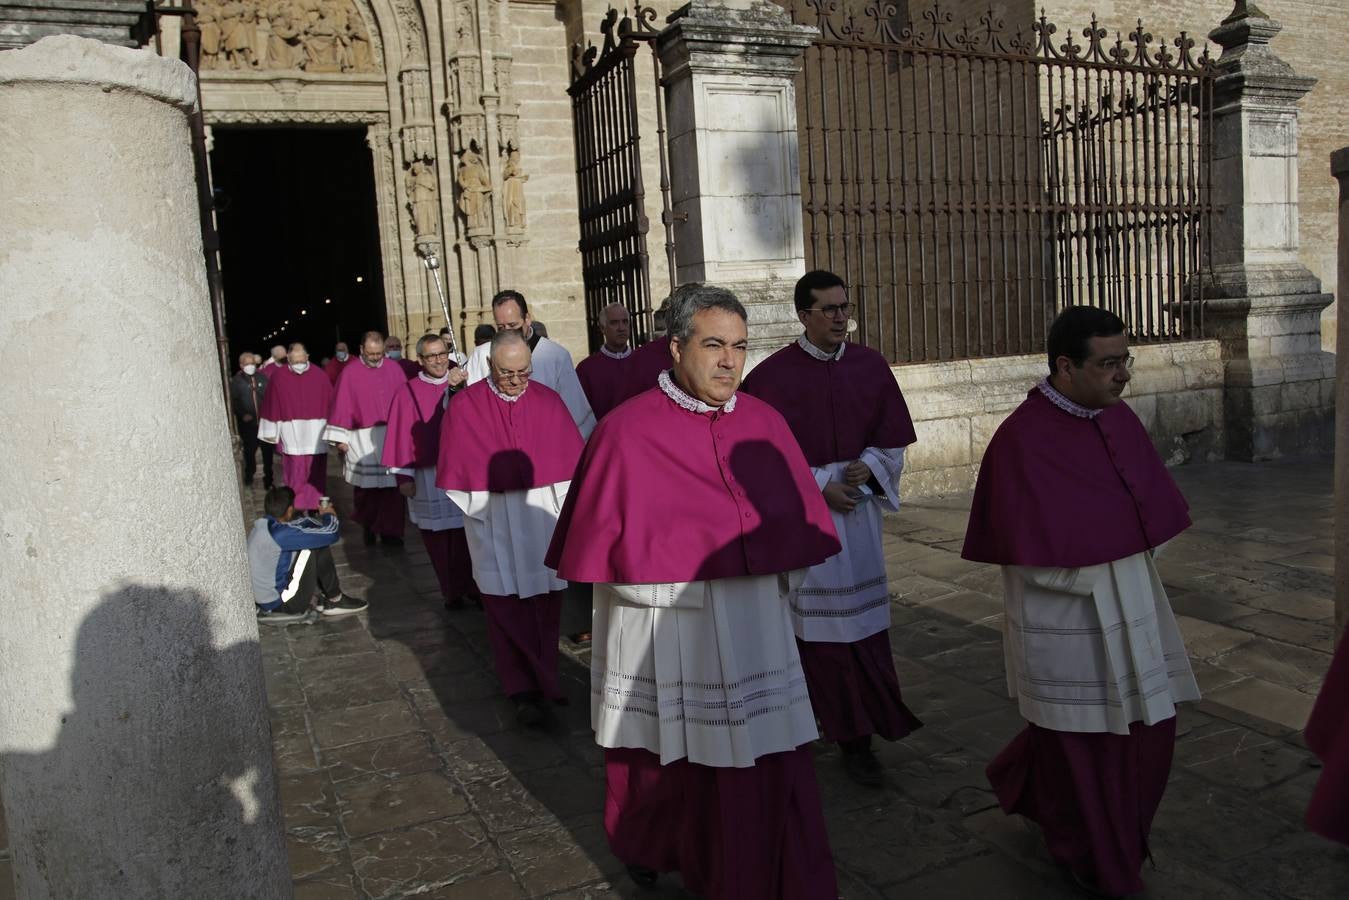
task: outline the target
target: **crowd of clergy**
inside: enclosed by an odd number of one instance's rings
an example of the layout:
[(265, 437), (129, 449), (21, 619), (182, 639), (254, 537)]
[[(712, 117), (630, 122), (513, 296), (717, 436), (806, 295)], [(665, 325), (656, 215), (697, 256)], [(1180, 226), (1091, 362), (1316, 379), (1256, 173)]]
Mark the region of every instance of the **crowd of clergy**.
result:
[[(628, 310), (617, 304), (602, 311), (603, 346), (576, 367), (564, 347), (538, 333), (522, 293), (504, 290), (491, 302), (495, 325), (465, 359), (446, 333), (422, 336), (408, 360), (394, 340), (369, 332), (353, 357), (341, 343), (326, 369), (311, 365), (305, 347), (276, 348), (263, 368), (246, 358), (233, 392), (241, 429), (277, 451), (297, 508), (315, 510), (326, 492), (328, 448), (337, 448), (366, 543), (402, 544), (405, 518), (419, 529), (448, 607), (482, 604), (497, 676), (523, 727), (551, 729), (559, 701), (559, 637), (565, 597), (584, 597), (591, 634), (591, 720), (606, 766), (605, 826), (612, 850), (640, 885), (677, 871), (687, 889), (709, 898), (833, 900), (838, 892), (810, 743), (835, 742), (847, 776), (866, 786), (881, 786), (887, 777), (871, 742), (900, 740), (923, 724), (904, 704), (890, 646), (890, 598), (882, 540), (883, 513), (899, 509), (901, 474), (916, 433), (894, 372), (880, 353), (847, 339), (854, 307), (840, 277), (819, 270), (801, 277), (793, 296), (803, 333), (744, 374), (749, 336), (745, 309), (731, 292), (711, 285), (681, 285), (661, 308), (666, 334), (633, 349)], [(1200, 696), (1155, 558), (1190, 522), (1187, 504), (1124, 395), (1133, 364), (1123, 321), (1104, 309), (1070, 306), (1047, 331), (1047, 374), (997, 430), (982, 460), (962, 556), (1002, 567), (1006, 684), (1027, 724), (986, 767), (1001, 807), (1037, 824), (1051, 857), (1085, 889), (1110, 897), (1140, 893), (1150, 827), (1166, 787), (1176, 735), (1176, 705)], [(1308, 823), (1320, 833), (1349, 843), (1349, 654), (1341, 647), (1306, 734), (1326, 763)]]

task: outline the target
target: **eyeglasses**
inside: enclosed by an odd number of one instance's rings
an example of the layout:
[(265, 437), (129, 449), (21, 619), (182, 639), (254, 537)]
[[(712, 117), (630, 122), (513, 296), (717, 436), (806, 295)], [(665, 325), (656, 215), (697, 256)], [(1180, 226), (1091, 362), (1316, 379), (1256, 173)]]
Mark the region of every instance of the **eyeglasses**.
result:
[(1130, 371), (1133, 367), (1135, 359), (1132, 355), (1127, 355), (1123, 357), (1113, 357), (1092, 363), (1095, 367), (1107, 372), (1115, 372), (1122, 368)]
[(521, 372), (511, 372), (499, 371), (494, 373), (494, 376), (497, 381), (504, 383), (511, 383), (517, 381), (527, 381), (532, 374), (532, 368)]
[(829, 305), (818, 308), (809, 308), (809, 312), (821, 313), (830, 318), (846, 317), (850, 314), (852, 307), (852, 303), (843, 303), (841, 304)]
[(450, 357), (448, 351), (444, 352), (431, 354), (422, 354), (421, 358), (427, 361), (446, 360)]

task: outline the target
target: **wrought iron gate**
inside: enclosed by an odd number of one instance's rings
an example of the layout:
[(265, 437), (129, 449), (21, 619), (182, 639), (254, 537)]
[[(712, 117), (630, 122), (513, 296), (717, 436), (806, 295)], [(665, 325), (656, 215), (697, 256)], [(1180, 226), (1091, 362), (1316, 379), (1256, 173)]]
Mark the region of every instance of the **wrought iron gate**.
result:
[(572, 100), (577, 171), (582, 269), (592, 352), (601, 341), (597, 325), (603, 308), (616, 301), (625, 305), (631, 314), (633, 345), (644, 343), (651, 335), (652, 308), (647, 236), (649, 228), (643, 180), (636, 57), (641, 46), (648, 46), (654, 68), (657, 123), (656, 149), (659, 159), (666, 256), (673, 287), (675, 263), (660, 65), (655, 49), (656, 30), (650, 24), (657, 14), (650, 7), (636, 7), (634, 19), (611, 8), (601, 23), (602, 49), (576, 44), (572, 52), (572, 82), (568, 90)]
[(908, 20), (907, 4), (877, 0), (779, 0), (797, 23), (817, 26), (822, 36), (808, 49), (797, 87), (807, 266), (832, 269), (847, 280), (859, 310), (860, 339), (897, 363), (1029, 353), (1042, 350), (1047, 322), (1064, 304), (1105, 306), (1123, 317), (1135, 342), (1178, 340), (1201, 335), (1200, 286), (1209, 262), (1210, 158), (1214, 68), (1207, 51), (1195, 56), (1195, 42), (1182, 32), (1169, 49), (1142, 28), (1110, 41), (1094, 19), (1078, 40), (1071, 32), (1055, 42), (1056, 26), (1042, 16), (1027, 29), (1010, 31), (991, 12), (961, 25), (936, 2), (916, 25)]

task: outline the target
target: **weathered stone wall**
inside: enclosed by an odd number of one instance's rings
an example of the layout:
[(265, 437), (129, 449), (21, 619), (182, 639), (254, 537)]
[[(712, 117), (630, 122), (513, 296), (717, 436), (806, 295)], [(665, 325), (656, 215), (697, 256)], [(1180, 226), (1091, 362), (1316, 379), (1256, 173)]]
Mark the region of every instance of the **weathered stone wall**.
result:
[[(897, 367), (893, 370), (914, 418), (918, 441), (907, 453), (902, 491), (912, 496), (954, 493), (972, 489), (982, 455), (997, 427), (1025, 397), (1027, 392), (1048, 372), (1045, 356), (1037, 354), (994, 359), (968, 360)], [(1155, 446), (1169, 465), (1222, 459), (1224, 442), (1224, 411), (1223, 366), (1217, 341), (1197, 341), (1171, 345), (1133, 346), (1136, 362), (1126, 399), (1151, 433)]]
[[(1301, 75), (1316, 77), (1318, 84), (1300, 103), (1298, 170), (1299, 186), (1301, 261), (1321, 280), (1325, 290), (1334, 291), (1338, 232), (1335, 182), (1329, 171), (1330, 153), (1349, 143), (1349, 70), (1343, 65), (1342, 43), (1329, 37), (1344, 34), (1349, 25), (1349, 11), (1344, 4), (1319, 0), (1260, 0), (1260, 9), (1285, 27), (1270, 46)], [(1112, 37), (1117, 30), (1125, 34), (1133, 30), (1139, 17), (1156, 38), (1172, 39), (1183, 29), (1196, 39), (1205, 36), (1233, 11), (1231, 0), (1049, 0), (1043, 4), (1063, 35), (1070, 27), (1079, 35), (1094, 12)], [(1323, 347), (1335, 350), (1335, 304), (1322, 317)], [(1210, 44), (1210, 51), (1216, 56), (1219, 48)]]

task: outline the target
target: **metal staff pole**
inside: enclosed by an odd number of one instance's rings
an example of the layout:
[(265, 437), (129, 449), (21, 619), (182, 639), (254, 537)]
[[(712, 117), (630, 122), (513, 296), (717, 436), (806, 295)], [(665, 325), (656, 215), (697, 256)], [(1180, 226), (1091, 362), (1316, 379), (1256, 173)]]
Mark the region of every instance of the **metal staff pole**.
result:
[(452, 357), (458, 361), (462, 359), (462, 355), (458, 350), (454, 334), (454, 329), (449, 310), (447, 299), (440, 278), (440, 264), (437, 254), (433, 251), (423, 257), (424, 264), (432, 276), (446, 321), (449, 334), (449, 349)]

